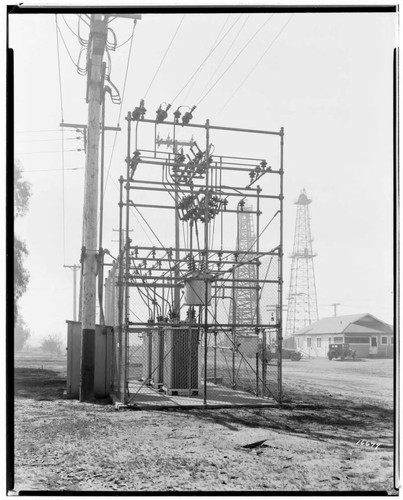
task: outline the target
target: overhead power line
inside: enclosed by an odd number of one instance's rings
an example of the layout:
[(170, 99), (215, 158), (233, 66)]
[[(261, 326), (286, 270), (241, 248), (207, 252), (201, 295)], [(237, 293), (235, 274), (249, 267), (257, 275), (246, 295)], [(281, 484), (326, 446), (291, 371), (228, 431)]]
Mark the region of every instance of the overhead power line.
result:
[[(122, 94), (119, 112), (117, 124), (118, 128), (119, 126), (121, 116), (125, 93), (126, 86), (131, 54), (134, 36), (134, 32), (137, 22), (135, 19), (132, 32), (131, 40), (126, 67), (125, 76)], [(115, 134), (111, 154), (107, 173), (106, 177), (105, 182), (103, 193), (101, 193), (101, 197), (105, 195), (106, 189), (108, 183), (110, 170), (115, 149), (117, 134), (118, 131), (115, 131)]]
[(76, 152), (81, 152), (85, 150), (83, 149), (80, 148), (76, 149), (70, 149), (47, 151), (36, 151), (20, 152), (16, 153), (16, 156), (34, 154), (43, 154), (52, 153), (56, 154), (57, 153)]
[(205, 91), (208, 87), (213, 79), (218, 70), (221, 66), (223, 62), (226, 58), (228, 54), (233, 47), (240, 35), (250, 17), (250, 13), (246, 18), (244, 22), (238, 31), (234, 39), (230, 44), (227, 50), (222, 58), (217, 65), (215, 70), (209, 80), (204, 87), (200, 95), (203, 95)]
[(185, 89), (189, 84), (198, 72), (200, 68), (204, 65), (207, 60), (211, 55), (219, 46), (227, 36), (239, 20), (241, 16), (240, 14), (237, 19), (235, 21), (227, 31), (216, 45), (217, 46), (213, 47), (198, 67), (183, 87), (174, 98), (169, 103), (173, 104), (179, 96)]
[[(57, 14), (55, 14), (56, 18), (56, 27), (58, 32), (71, 61), (76, 68), (77, 70), (80, 74), (85, 74), (86, 70), (85, 68), (80, 68), (76, 62), (74, 60), (71, 54), (65, 41), (62, 33), (58, 25), (57, 20)], [(80, 54), (81, 56), (81, 52), (80, 50)]]
[[(36, 139), (22, 140), (18, 140), (15, 142), (20, 143), (28, 143), (47, 142), (53, 142), (60, 141), (60, 139), (58, 138), (56, 139)], [(82, 138), (80, 137), (70, 137), (65, 139), (66, 141), (69, 140), (82, 140)]]
[[(63, 263), (65, 260), (65, 185), (64, 170), (65, 166), (64, 159), (64, 132), (62, 128), (62, 165), (62, 227), (63, 249)], [(60, 57), (59, 40), (59, 36), (60, 30), (58, 26), (57, 18), (57, 14), (55, 15), (56, 29), (57, 53), (58, 72), (59, 80), (60, 99), (61, 109), (61, 122), (64, 122), (63, 101), (62, 85), (61, 72)]]
[[(38, 172), (54, 172), (62, 170), (63, 169), (40, 169), (36, 170), (23, 170), (21, 171), (25, 173)], [(63, 170), (84, 170), (84, 168), (82, 167), (76, 167), (72, 168), (66, 168)]]
[(36, 133), (53, 132), (58, 132), (60, 133), (64, 131), (61, 129), (49, 129), (47, 130), (31, 130), (19, 131), (15, 131), (15, 133)]
[(62, 14), (60, 15), (62, 16), (64, 23), (65, 23), (67, 27), (70, 31), (75, 37), (79, 38), (77, 33), (75, 32), (74, 31), (67, 22), (64, 15)]
[(184, 14), (181, 19), (179, 23), (173, 36), (172, 37), (170, 42), (168, 46), (154, 75), (144, 96), (144, 100), (146, 98), (149, 91), (161, 67), (172, 44), (182, 24), (186, 14)]
[(261, 26), (241, 49), (232, 61), (220, 76), (210, 88), (199, 101), (198, 100), (197, 107), (203, 101), (214, 88), (223, 77), (229, 70), (247, 47), (257, 35), (263, 28), (271, 19), (274, 15), (273, 13)]
[(238, 91), (244, 84), (248, 79), (259, 64), (268, 52), (272, 46), (279, 37), (284, 30), (295, 14), (292, 14), (276, 36), (270, 43), (262, 55), (246, 76), (230, 97), (228, 99), (220, 110), (217, 114), (219, 114), (227, 105), (232, 99)]
[[(228, 21), (230, 17), (230, 13), (225, 20), (211, 47), (211, 50), (213, 50), (215, 46)], [(195, 77), (192, 84), (188, 90), (186, 96), (185, 94), (184, 99), (185, 103), (187, 101), (187, 97), (190, 93), (192, 90), (195, 83), (198, 79), (199, 78)], [(200, 67), (198, 73), (199, 74), (201, 70), (201, 68)]]

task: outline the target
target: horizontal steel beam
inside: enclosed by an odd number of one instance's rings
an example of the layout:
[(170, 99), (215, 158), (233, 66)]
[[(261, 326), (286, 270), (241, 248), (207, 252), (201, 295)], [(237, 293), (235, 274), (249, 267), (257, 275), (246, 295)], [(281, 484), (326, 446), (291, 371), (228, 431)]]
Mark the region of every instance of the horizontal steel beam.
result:
[[(222, 196), (222, 197), (227, 196), (245, 197), (267, 199), (280, 199), (280, 195), (255, 194), (244, 193), (228, 192), (223, 191), (219, 189), (216, 194)], [(158, 187), (138, 186), (132, 185), (137, 181), (130, 179), (129, 181), (131, 190), (159, 191), (166, 192), (174, 192), (177, 190), (173, 187)], [(180, 194), (197, 194), (198, 191), (194, 190), (187, 189), (183, 189), (179, 187)], [(257, 213), (252, 211), (245, 211), (243, 212), (253, 213)], [(203, 186), (194, 186), (198, 188)], [(247, 188), (239, 188), (244, 190)], [(238, 211), (241, 213), (243, 211)], [(203, 194), (203, 192), (200, 193)]]
[[(209, 249), (209, 255), (222, 253), (223, 254), (237, 254), (241, 257), (242, 256), (250, 256), (255, 255), (259, 256), (270, 255), (278, 255), (279, 248), (267, 252), (245, 251), (233, 250), (217, 249)], [(162, 247), (154, 246), (156, 247), (148, 246), (134, 245), (130, 245), (130, 249), (157, 251), (162, 251), (167, 252), (169, 251), (174, 252), (174, 247)], [(184, 252), (189, 253), (189, 248), (178, 248), (178, 252)], [(196, 251), (195, 249), (194, 252), (200, 253), (204, 254), (204, 250)]]
[[(188, 328), (204, 330), (205, 322), (200, 326), (196, 323), (185, 322), (185, 321), (178, 323), (168, 323), (158, 322), (154, 323), (129, 321), (129, 325), (128, 331), (130, 331), (134, 327), (138, 326), (147, 327), (145, 331), (153, 329), (157, 332), (160, 328), (173, 328), (177, 329)], [(217, 334), (221, 332), (223, 328), (240, 329), (248, 328), (269, 329), (273, 329), (273, 330), (278, 328), (278, 324), (262, 323), (258, 325), (255, 323), (221, 323), (215, 322), (213, 323), (207, 323), (208, 330), (209, 329), (217, 330)], [(208, 345), (208, 348), (213, 348), (213, 345)]]
[[(132, 201), (130, 201), (129, 205), (134, 207), (147, 208), (162, 209), (177, 210), (175, 206), (171, 205), (163, 205), (147, 204), (143, 204), (135, 203)], [(243, 213), (238, 210), (227, 209), (225, 210), (220, 210), (216, 215), (215, 213), (216, 216), (222, 213), (224, 214), (227, 213)], [(258, 214), (258, 212), (256, 211), (249, 211), (246, 213), (254, 214)], [(126, 203), (122, 203), (123, 206), (126, 206)], [(210, 219), (211, 221), (214, 217)]]
[[(240, 132), (257, 134), (272, 135), (276, 135), (281, 136), (282, 134), (281, 130), (277, 132), (278, 131), (271, 131), (248, 129), (228, 127), (216, 126), (209, 124), (201, 124), (191, 123), (184, 125), (182, 123), (178, 123), (169, 121), (159, 122), (156, 120), (147, 119), (143, 118), (138, 120), (132, 120), (141, 123), (148, 123), (170, 125), (177, 127), (196, 128), (202, 128), (204, 129)], [(126, 120), (128, 119), (126, 116)]]

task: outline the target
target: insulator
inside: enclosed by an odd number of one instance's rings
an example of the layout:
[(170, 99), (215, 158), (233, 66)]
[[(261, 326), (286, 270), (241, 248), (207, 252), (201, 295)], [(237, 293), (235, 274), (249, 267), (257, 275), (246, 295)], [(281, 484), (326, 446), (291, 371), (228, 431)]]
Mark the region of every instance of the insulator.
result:
[(136, 121), (144, 118), (144, 116), (147, 110), (146, 109), (144, 106), (144, 101), (143, 98), (140, 102), (140, 106), (135, 108), (132, 113), (132, 117), (131, 115), (132, 120)]
[(163, 122), (167, 117), (168, 115), (167, 111), (170, 109), (171, 106), (169, 103), (164, 111), (161, 106), (161, 104), (156, 112), (157, 113), (156, 120), (159, 123)]
[(183, 125), (187, 125), (189, 122), (193, 117), (192, 113), (196, 107), (197, 106), (193, 106), (190, 111), (185, 113), (182, 117), (182, 121)]

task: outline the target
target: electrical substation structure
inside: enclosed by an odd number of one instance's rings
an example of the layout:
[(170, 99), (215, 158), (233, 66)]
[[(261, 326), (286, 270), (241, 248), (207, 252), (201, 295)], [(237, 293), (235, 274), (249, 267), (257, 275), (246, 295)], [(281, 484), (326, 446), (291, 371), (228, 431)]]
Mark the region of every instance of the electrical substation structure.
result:
[(306, 194), (303, 188), (298, 199), (295, 203), (297, 208), (293, 251), (291, 255), (291, 273), (288, 300), (287, 319), (285, 337), (290, 337), (299, 330), (313, 323), (318, 321), (318, 312), (316, 286), (314, 268), (314, 258), (317, 254), (313, 252), (310, 220), (311, 222), (309, 207), (312, 201)]
[[(225, 127), (190, 123), (191, 112), (182, 115), (178, 107), (172, 122), (157, 112), (157, 120), (145, 118), (145, 108), (142, 100), (140, 106), (127, 114), (127, 154), (120, 179), (119, 222), (119, 255), (111, 262), (105, 262), (105, 324), (113, 328), (111, 390), (116, 402), (138, 408), (265, 406), (282, 399), (281, 354), (282, 340), (283, 176), (284, 130), (268, 131)], [(267, 304), (275, 305), (275, 315), (267, 313)], [(193, 133), (190, 142), (183, 134)], [(137, 224), (147, 225), (147, 232)], [(164, 141), (161, 136), (173, 138)]]

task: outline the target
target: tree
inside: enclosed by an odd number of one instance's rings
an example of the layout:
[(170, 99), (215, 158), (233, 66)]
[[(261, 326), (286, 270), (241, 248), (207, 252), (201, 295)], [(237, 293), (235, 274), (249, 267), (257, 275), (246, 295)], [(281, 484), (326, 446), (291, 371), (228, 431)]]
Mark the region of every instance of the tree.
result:
[(52, 354), (59, 355), (61, 355), (62, 351), (62, 342), (58, 336), (56, 335), (49, 335), (42, 341), (41, 348), (44, 352), (48, 352)]
[(21, 317), (22, 316), (18, 316), (17, 321), (15, 325), (14, 336), (14, 345), (15, 351), (21, 351), (24, 347), (27, 341), (30, 336), (30, 332), (25, 323)]
[(22, 166), (21, 162), (19, 160), (15, 160), (14, 165), (14, 218), (25, 216), (27, 212), (29, 207), (29, 200), (31, 196), (31, 184), (27, 181), (23, 179)]
[[(24, 267), (24, 258), (29, 254), (25, 243), (14, 233), (14, 319), (16, 324), (18, 313), (18, 301), (25, 292), (29, 281), (29, 273)], [(23, 179), (22, 166), (18, 160), (15, 160), (14, 165), (14, 219), (22, 217), (27, 213), (29, 205), (29, 201), (31, 194), (31, 184)]]

